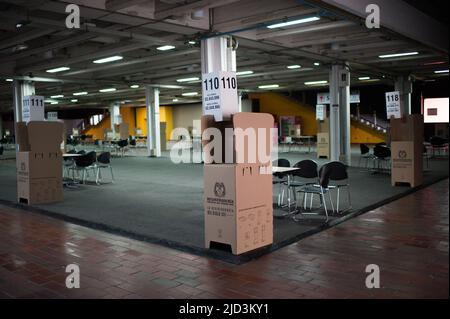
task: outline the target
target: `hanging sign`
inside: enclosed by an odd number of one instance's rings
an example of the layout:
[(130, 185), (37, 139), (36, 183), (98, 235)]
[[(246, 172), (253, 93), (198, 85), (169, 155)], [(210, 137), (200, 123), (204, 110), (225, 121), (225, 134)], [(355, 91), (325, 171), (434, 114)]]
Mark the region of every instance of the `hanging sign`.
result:
[(58, 112), (47, 112), (47, 120), (50, 121), (57, 121), (58, 119)]
[(323, 121), (325, 118), (326, 109), (326, 105), (325, 105), (320, 104), (316, 105), (316, 120), (318, 120)]
[(222, 71), (218, 72), (214, 72), (202, 75), (202, 94), (203, 100), (202, 102), (204, 115), (214, 115), (215, 121), (222, 121), (230, 118), (232, 114), (239, 112), (237, 85), (236, 72), (231, 72)]
[(33, 121), (44, 121), (45, 117), (44, 110), (44, 96), (29, 95), (24, 97), (22, 101), (22, 121), (26, 122)]
[(401, 118), (400, 96), (400, 95), (399, 91), (395, 91), (393, 92), (387, 92), (385, 93), (386, 99), (386, 107), (387, 119), (389, 119), (393, 116), (395, 118)]
[[(330, 104), (330, 93), (328, 92), (324, 92), (320, 93), (317, 93), (317, 104)], [(351, 104), (356, 103), (360, 103), (360, 93), (359, 91), (355, 91), (350, 93), (350, 102)]]

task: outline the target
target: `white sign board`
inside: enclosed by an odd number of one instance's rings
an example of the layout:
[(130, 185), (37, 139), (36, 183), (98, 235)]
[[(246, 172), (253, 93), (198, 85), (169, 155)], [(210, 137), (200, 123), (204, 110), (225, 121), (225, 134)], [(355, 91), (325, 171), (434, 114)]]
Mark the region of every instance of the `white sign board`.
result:
[(47, 112), (47, 120), (50, 121), (57, 121), (58, 119), (58, 112)]
[(393, 116), (395, 118), (401, 118), (400, 98), (400, 94), (397, 90), (393, 92), (387, 92), (385, 93), (386, 99), (386, 107), (387, 119), (389, 119)]
[(22, 121), (26, 122), (33, 121), (45, 121), (44, 104), (44, 96), (29, 95), (31, 96), (24, 96), (22, 103)]
[[(320, 93), (317, 93), (317, 104), (330, 104), (330, 96), (329, 92), (324, 92)], [(350, 102), (351, 104), (356, 103), (360, 103), (360, 93), (358, 92), (351, 92), (350, 95)]]
[(323, 120), (325, 119), (326, 109), (326, 105), (325, 105), (320, 104), (316, 105), (316, 120), (324, 121)]
[(221, 71), (202, 75), (202, 92), (203, 100), (202, 102), (204, 115), (214, 115), (215, 121), (222, 121), (230, 118), (232, 114), (239, 112), (236, 72), (229, 72)]

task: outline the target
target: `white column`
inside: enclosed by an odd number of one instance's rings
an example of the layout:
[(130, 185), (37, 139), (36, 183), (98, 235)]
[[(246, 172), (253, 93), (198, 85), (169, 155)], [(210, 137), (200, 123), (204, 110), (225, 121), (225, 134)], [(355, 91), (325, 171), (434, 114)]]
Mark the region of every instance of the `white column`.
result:
[(242, 96), (243, 94), (240, 90), (238, 93), (238, 108), (239, 112), (242, 112)]
[(402, 113), (402, 115), (407, 115), (411, 114), (411, 103), (412, 83), (411, 78), (408, 76), (400, 76), (396, 79), (395, 84), (395, 90), (400, 92), (400, 105)]
[(208, 73), (220, 71), (236, 71), (236, 52), (233, 45), (233, 41), (232, 37), (228, 36), (221, 37), (217, 37), (201, 40), (201, 57), (202, 73)]
[(23, 97), (29, 95), (35, 95), (35, 91), (34, 82), (14, 80), (13, 84), (13, 91), (14, 113), (14, 118), (15, 122), (21, 122), (22, 120), (22, 109)]
[(146, 88), (146, 103), (147, 125), (147, 144), (148, 156), (155, 157), (161, 157), (161, 147), (160, 124), (160, 117), (159, 94), (159, 88), (152, 88), (148, 86)]
[(114, 134), (119, 132), (117, 132), (115, 130), (115, 125), (117, 125), (121, 123), (120, 112), (120, 104), (118, 103), (112, 103), (109, 109), (110, 113), (110, 125), (111, 129)]
[(329, 87), (330, 93), (330, 161), (339, 161), (340, 155), (340, 115), (339, 104), (340, 100), (339, 77), (340, 71), (341, 69), (339, 65), (332, 65), (330, 73)]
[(351, 125), (350, 120), (350, 74), (348, 68), (342, 65), (340, 72), (339, 97), (339, 106), (340, 128), (340, 161), (350, 166), (351, 164), (351, 159), (350, 126)]

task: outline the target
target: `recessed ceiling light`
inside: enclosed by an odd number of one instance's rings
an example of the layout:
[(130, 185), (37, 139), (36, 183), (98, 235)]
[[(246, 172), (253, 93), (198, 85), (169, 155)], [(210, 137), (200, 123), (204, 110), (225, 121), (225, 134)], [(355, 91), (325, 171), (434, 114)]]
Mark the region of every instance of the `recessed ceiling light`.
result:
[(298, 69), (302, 67), (299, 65), (290, 65), (286, 67), (289, 69)]
[(244, 71), (236, 72), (237, 77), (238, 76), (247, 75), (253, 74), (254, 72), (250, 70), (246, 71)]
[(370, 80), (370, 77), (366, 76), (364, 77), (360, 77), (357, 79), (362, 81), (363, 80)]
[(181, 83), (184, 82), (188, 82), (200, 80), (198, 77), (189, 77), (191, 78), (187, 78), (177, 79), (176, 81)]
[(187, 93), (182, 93), (182, 96), (194, 96), (198, 95), (198, 92), (185, 92)]
[(82, 92), (76, 92), (72, 94), (75, 96), (86, 95), (89, 93), (84, 91)]
[(175, 49), (175, 46), (169, 45), (165, 45), (163, 46), (157, 47), (157, 50), (164, 51)]
[(267, 26), (267, 28), (271, 29), (275, 28), (279, 28), (293, 25), (316, 21), (320, 20), (320, 17), (317, 17), (316, 16), (312, 17), (294, 20), (280, 23), (274, 24)]
[(60, 67), (56, 68), (47, 70), (45, 71), (49, 73), (54, 73), (70, 70), (70, 67)]
[(49, 103), (52, 105), (53, 105), (60, 104), (58, 103), (60, 102), (54, 101)]
[(315, 66), (320, 66), (320, 63), (319, 62), (315, 62), (314, 65)]
[(141, 87), (139, 85), (135, 84), (136, 85), (132, 85), (129, 87), (135, 89)]
[(96, 60), (95, 60), (92, 62), (98, 64), (105, 63), (121, 60), (124, 58), (121, 56), (113, 56), (109, 57)]
[(447, 70), (437, 70), (433, 72), (436, 74), (449, 73), (449, 72), (448, 68)]
[(62, 98), (65, 96), (63, 95), (54, 95), (52, 96), (49, 97), (55, 99), (58, 98)]
[(10, 78), (8, 78), (4, 81), (11, 82), (15, 81), (14, 80)]
[(78, 99), (71, 99), (71, 102), (75, 103), (78, 102)]
[(99, 92), (104, 93), (108, 92), (112, 92), (116, 91), (116, 88), (105, 88), (107, 89), (103, 89), (99, 90)]
[(187, 44), (194, 45), (196, 44), (196, 41), (191, 40), (187, 42), (189, 43)]
[(306, 85), (321, 85), (326, 84), (329, 82), (325, 80), (320, 80), (322, 81), (313, 81), (303, 83)]
[(180, 101), (178, 100), (180, 99), (175, 98), (171, 101), (176, 102)]
[(399, 53), (391, 54), (381, 55), (378, 57), (382, 59), (386, 58), (390, 58), (399, 57), (410, 56), (417, 55), (420, 53), (418, 52), (406, 52), (404, 53)]
[(266, 89), (279, 88), (279, 85), (277, 84), (272, 84), (268, 85), (263, 85), (257, 87), (260, 89)]

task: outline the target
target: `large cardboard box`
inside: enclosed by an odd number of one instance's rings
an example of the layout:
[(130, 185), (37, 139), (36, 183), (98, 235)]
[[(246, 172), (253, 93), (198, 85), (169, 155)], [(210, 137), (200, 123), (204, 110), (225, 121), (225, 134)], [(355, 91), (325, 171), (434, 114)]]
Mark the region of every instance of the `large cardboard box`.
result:
[[(217, 164), (226, 163), (230, 164), (237, 163), (259, 163), (266, 164), (271, 161), (271, 153), (273, 146), (273, 138), (272, 133), (276, 134), (274, 127), (274, 119), (272, 115), (264, 113), (258, 113), (243, 112), (232, 115), (231, 121), (216, 122), (211, 114), (202, 116), (201, 121), (202, 142), (204, 151), (204, 162), (207, 164)], [(222, 140), (214, 141), (214, 136), (211, 137), (204, 134), (206, 129), (212, 129), (219, 133)], [(251, 138), (252, 132), (254, 133)]]
[(17, 124), (17, 137), (18, 149), (16, 161), (18, 202), (30, 204), (36, 204), (56, 202), (63, 200), (62, 174), (62, 153), (60, 147), (62, 143), (64, 126), (61, 122), (32, 121), (27, 124), (23, 122)]
[(404, 116), (399, 119), (391, 119), (391, 127), (390, 131), (391, 135), (391, 182), (394, 187), (398, 183), (409, 183), (411, 187), (415, 187), (423, 183), (423, 137), (424, 133), (423, 120), (423, 116), (418, 114)]
[(330, 156), (330, 152), (329, 133), (318, 133), (317, 136), (317, 157), (320, 158), (329, 158)]
[(205, 218), (205, 248), (210, 248), (212, 243), (230, 244), (233, 255), (241, 254), (273, 243), (273, 219), (272, 196), (272, 174), (265, 174), (271, 171), (271, 163), (267, 165), (255, 164), (213, 164), (204, 166), (204, 196)]

